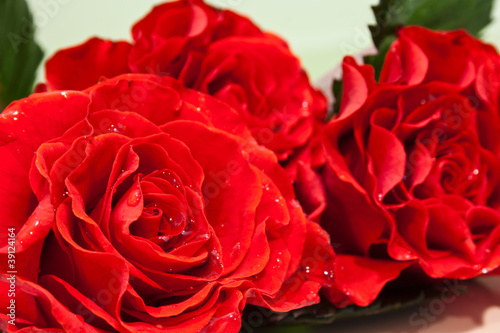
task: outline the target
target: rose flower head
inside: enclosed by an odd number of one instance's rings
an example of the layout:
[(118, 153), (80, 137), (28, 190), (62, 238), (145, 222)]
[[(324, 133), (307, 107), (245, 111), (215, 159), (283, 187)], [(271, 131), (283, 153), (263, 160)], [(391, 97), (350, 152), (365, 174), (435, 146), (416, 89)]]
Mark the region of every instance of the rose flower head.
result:
[(315, 132), (320, 132), (324, 126), (326, 113), (326, 101), (322, 93), (312, 87), (300, 63), (283, 40), (276, 36), (262, 31), (248, 19), (231, 11), (216, 9), (199, 0), (181, 0), (160, 4), (132, 27), (133, 42), (113, 42), (94, 38), (81, 45), (57, 52), (46, 64), (47, 87), (51, 90), (64, 89), (84, 89), (98, 82), (100, 76), (111, 77), (125, 73), (150, 73), (178, 78), (185, 86), (213, 96), (229, 104), (240, 113), (257, 142), (273, 151), (294, 181), (298, 182), (297, 186), (307, 187), (312, 194), (303, 201), (304, 208), (314, 219), (324, 208), (324, 191), (315, 172), (324, 162), (320, 141), (312, 139)]
[(400, 30), (386, 57), (379, 83), (375, 81), (373, 67), (357, 64), (353, 58), (347, 57), (343, 64), (344, 89), (340, 113), (325, 129), (324, 141), (327, 161), (323, 175), (327, 196), (327, 208), (321, 223), (330, 234), (337, 253), (335, 286), (326, 294), (334, 304), (345, 305), (352, 303), (366, 305), (373, 301), (383, 287), (406, 269), (417, 280), (422, 277), (467, 279), (491, 271), (500, 265), (500, 186), (500, 118), (499, 109), (500, 57), (492, 46), (484, 44), (464, 31), (435, 32), (419, 27), (407, 27)]
[[(277, 311), (287, 311), (318, 302), (320, 286), (330, 284), (333, 274), (333, 255), (328, 236), (317, 224), (308, 220), (295, 199), (292, 185), (272, 152), (256, 143), (240, 115), (228, 105), (209, 96), (186, 88), (172, 78), (143, 74), (127, 74), (103, 81), (83, 91), (58, 91), (39, 93), (11, 104), (0, 116), (0, 150), (1, 162), (0, 211), (2, 229), (14, 228), (16, 236), (16, 326), (8, 325), (9, 331), (92, 332), (238, 332), (242, 324), (241, 314), (246, 304), (258, 305)], [(9, 287), (7, 236), (2, 232), (0, 289), (5, 296)], [(2, 296), (0, 316), (3, 331), (8, 320), (8, 299)]]

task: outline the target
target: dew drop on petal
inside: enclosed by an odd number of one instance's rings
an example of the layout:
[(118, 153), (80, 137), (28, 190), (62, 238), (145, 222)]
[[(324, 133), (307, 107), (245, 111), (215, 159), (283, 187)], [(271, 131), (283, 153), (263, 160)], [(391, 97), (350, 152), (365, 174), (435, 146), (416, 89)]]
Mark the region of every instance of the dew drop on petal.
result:
[(134, 207), (138, 205), (141, 200), (141, 191), (138, 189), (137, 189), (130, 194), (127, 202), (129, 206), (130, 206)]
[(327, 278), (329, 280), (333, 279), (334, 277), (334, 273), (333, 271), (325, 270), (323, 273), (326, 279)]

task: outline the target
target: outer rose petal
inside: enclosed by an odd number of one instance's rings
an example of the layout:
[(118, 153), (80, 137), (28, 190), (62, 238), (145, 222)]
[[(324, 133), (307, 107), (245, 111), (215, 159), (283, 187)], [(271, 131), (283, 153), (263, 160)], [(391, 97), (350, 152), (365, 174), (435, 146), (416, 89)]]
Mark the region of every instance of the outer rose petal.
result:
[(396, 262), (389, 260), (380, 260), (362, 257), (346, 255), (337, 255), (335, 263), (335, 283), (334, 287), (324, 291), (325, 296), (333, 303), (342, 307), (353, 303), (360, 306), (366, 306), (373, 302), (387, 282), (391, 281), (398, 277), (402, 270), (409, 266), (410, 263), (400, 262)]
[(36, 94), (22, 101), (14, 102), (5, 109), (0, 116), (0, 155), (2, 159), (0, 166), (0, 177), (1, 181), (0, 192), (0, 214), (2, 218), (1, 224), (19, 228), (33, 210), (33, 195), (29, 187), (28, 174), (34, 153), (42, 143), (60, 136), (75, 123), (84, 118), (86, 113), (86, 109), (89, 99), (83, 94), (76, 92), (71, 92), (55, 93), (40, 95)]
[[(30, 240), (23, 244), (17, 244), (18, 275), (34, 281), (38, 273), (36, 268), (43, 241), (50, 229), (53, 215), (53, 209), (50, 200), (45, 200), (37, 205), (37, 201), (29, 183), (28, 173), (32, 165), (31, 161), (35, 152), (42, 143), (61, 135), (70, 127), (85, 116), (88, 97), (83, 94), (75, 92), (51, 93), (44, 95), (34, 95), (22, 101), (12, 103), (0, 116), (0, 155), (2, 159), (0, 166), (0, 213), (1, 219), (0, 224), (4, 230), (8, 228), (14, 228), (19, 241), (24, 236), (29, 235)], [(6, 269), (7, 259), (7, 232), (2, 232), (0, 236), (3, 245), (0, 251), (2, 260), (0, 266), (2, 270)]]
[[(16, 326), (8, 325), (7, 329), (20, 329), (34, 325), (46, 332), (45, 327), (50, 328), (59, 328), (65, 332), (76, 332), (81, 331), (98, 333), (96, 332), (100, 332), (84, 322), (82, 317), (72, 313), (56, 299), (48, 291), (36, 284), (17, 277), (16, 280)], [(0, 274), (0, 289), (4, 295), (7, 295), (10, 282), (6, 279), (10, 276), (6, 274)], [(8, 297), (2, 297), (2, 308), (7, 308)]]
[[(266, 296), (262, 297), (257, 294), (254, 299), (249, 297), (249, 301), (253, 304), (268, 307), (275, 311), (284, 312), (294, 309), (297, 303), (306, 306), (319, 302), (319, 297), (317, 294), (321, 288), (331, 286), (335, 278), (334, 267), (334, 259), (335, 255), (330, 244), (330, 239), (327, 233), (316, 223), (307, 223), (307, 234), (303, 252), (301, 256), (300, 267), (295, 273), (286, 280), (280, 290), (274, 295)], [(251, 291), (249, 295), (254, 295)]]
[(113, 77), (121, 74), (130, 72), (128, 65), (128, 55), (132, 46), (127, 42), (115, 42), (102, 40), (98, 38), (93, 38), (81, 45), (60, 51), (47, 61), (46, 68), (47, 83), (51, 90), (60, 90), (64, 89), (77, 90), (82, 90), (97, 83), (101, 77)]

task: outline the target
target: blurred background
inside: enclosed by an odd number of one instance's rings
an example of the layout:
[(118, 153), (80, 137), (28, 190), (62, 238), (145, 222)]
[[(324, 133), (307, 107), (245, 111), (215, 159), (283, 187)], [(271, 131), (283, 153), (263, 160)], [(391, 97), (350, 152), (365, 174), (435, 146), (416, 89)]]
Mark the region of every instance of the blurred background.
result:
[[(334, 1), (330, 0), (310, 0), (306, 1), (288, 0), (207, 0), (210, 4), (223, 8), (229, 8), (251, 18), (264, 30), (271, 31), (283, 37), (289, 44), (294, 53), (299, 57), (312, 80), (316, 80), (338, 64), (345, 55), (356, 53), (372, 45), (367, 25), (375, 22), (370, 6), (377, 4), (379, 0)], [(38, 30), (37, 38), (45, 53), (46, 58), (59, 49), (75, 45), (85, 41), (92, 36), (117, 40), (130, 40), (130, 29), (133, 23), (150, 11), (153, 6), (166, 1), (152, 0), (79, 0), (28, 0)], [(483, 31), (483, 39), (498, 46), (500, 45), (500, 0), (496, 0), (493, 12), (494, 22)], [(38, 75), (38, 81), (43, 80), (44, 74), (41, 70)]]

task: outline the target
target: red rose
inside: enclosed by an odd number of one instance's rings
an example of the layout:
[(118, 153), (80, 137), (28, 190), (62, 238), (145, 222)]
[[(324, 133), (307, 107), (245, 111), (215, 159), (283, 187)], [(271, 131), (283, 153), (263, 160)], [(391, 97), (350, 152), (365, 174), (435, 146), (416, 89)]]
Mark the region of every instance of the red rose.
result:
[(82, 45), (59, 52), (47, 62), (47, 82), (50, 89), (83, 89), (97, 82), (101, 76), (113, 76), (123, 73), (152, 73), (176, 77), (187, 86), (209, 93), (231, 104), (243, 114), (258, 141), (276, 152), (282, 160), (286, 160), (295, 149), (302, 146), (312, 134), (314, 122), (324, 120), (326, 109), (324, 97), (316, 90), (312, 88), (298, 60), (289, 50), (285, 42), (276, 36), (263, 32), (249, 20), (228, 10), (219, 10), (211, 7), (199, 0), (181, 0), (160, 5), (133, 27), (132, 34), (134, 41), (132, 45), (125, 42), (115, 43), (94, 38)]
[(290, 51), (284, 41), (273, 35), (263, 32), (249, 20), (228, 10), (218, 10), (199, 0), (180, 0), (159, 5), (132, 28), (133, 43), (123, 42), (116, 43), (94, 38), (81, 45), (58, 52), (46, 64), (47, 82), (49, 89), (84, 89), (98, 82), (100, 76), (111, 77), (125, 73), (151, 73), (178, 78), (185, 86), (212, 95), (234, 107), (242, 116), (254, 137), (259, 143), (275, 152), (279, 160), (299, 188), (306, 187), (312, 195), (300, 199), (306, 212), (314, 219), (321, 213), (325, 206), (324, 189), (320, 186), (309, 187), (310, 180), (317, 184), (321, 183), (315, 171), (325, 162), (319, 140), (311, 140), (315, 132), (320, 132), (324, 125), (326, 113), (326, 100), (320, 92), (312, 87), (299, 61)]
[[(292, 186), (273, 153), (256, 144), (238, 114), (228, 106), (208, 96), (184, 88), (174, 79), (135, 74), (122, 76), (102, 82), (82, 92), (72, 91), (41, 93), (11, 104), (0, 116), (0, 143), (1, 165), (0, 210), (3, 230), (16, 228), (16, 324), (9, 329), (84, 332), (158, 332), (166, 330), (174, 332), (238, 332), (241, 325), (241, 312), (247, 302), (279, 311), (286, 311), (317, 302), (319, 288), (330, 280), (333, 257), (327, 234), (316, 224), (307, 220), (295, 199)], [(1, 249), (1, 295), (8, 295), (7, 245)], [(0, 317), (4, 325), (9, 318), (6, 312), (9, 300), (2, 296)], [(2, 246), (7, 244), (6, 233), (2, 232)]]
[(392, 45), (383, 68), (379, 85), (374, 80), (373, 68), (359, 65), (350, 57), (343, 62), (344, 89), (340, 115), (325, 129), (325, 146), (327, 162), (323, 175), (329, 204), (321, 222), (332, 237), (332, 242), (337, 245), (336, 286), (327, 293), (330, 300), (339, 305), (353, 304), (366, 305), (373, 301), (385, 284), (394, 279), (408, 266), (416, 277), (421, 271), (432, 278), (470, 278), (494, 269), (500, 265), (500, 185), (500, 128), (499, 99), (500, 57), (492, 46), (483, 44), (463, 31), (449, 32), (434, 32), (418, 27), (409, 27), (401, 30), (397, 41)]

